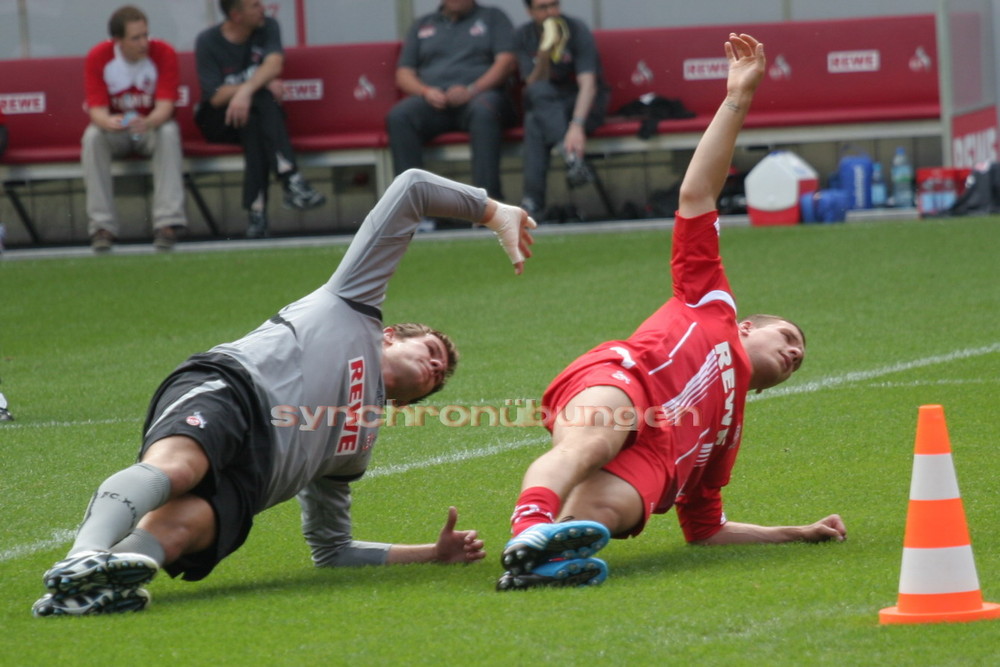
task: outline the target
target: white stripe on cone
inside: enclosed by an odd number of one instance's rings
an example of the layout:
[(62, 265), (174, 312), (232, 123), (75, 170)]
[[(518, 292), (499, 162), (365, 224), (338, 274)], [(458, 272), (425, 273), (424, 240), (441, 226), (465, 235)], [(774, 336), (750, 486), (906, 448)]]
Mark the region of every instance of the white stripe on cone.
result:
[(979, 590), (979, 584), (971, 545), (941, 548), (903, 548), (899, 593), (904, 594), (934, 594), (959, 593)]
[(910, 500), (938, 500), (958, 498), (959, 494), (957, 479), (952, 459), (952, 454), (918, 454), (914, 456), (913, 474), (911, 479)]

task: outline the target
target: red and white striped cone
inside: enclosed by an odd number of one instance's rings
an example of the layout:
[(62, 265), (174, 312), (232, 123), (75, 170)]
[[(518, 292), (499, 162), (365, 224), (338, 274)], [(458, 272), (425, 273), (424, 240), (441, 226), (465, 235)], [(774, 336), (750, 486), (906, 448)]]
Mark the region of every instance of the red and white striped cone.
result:
[(1000, 617), (1000, 605), (983, 601), (975, 565), (965, 514), (958, 487), (943, 409), (941, 405), (924, 405), (919, 409), (913, 472), (905, 535), (897, 606), (881, 609), (879, 616), (881, 624), (902, 624), (969, 621)]

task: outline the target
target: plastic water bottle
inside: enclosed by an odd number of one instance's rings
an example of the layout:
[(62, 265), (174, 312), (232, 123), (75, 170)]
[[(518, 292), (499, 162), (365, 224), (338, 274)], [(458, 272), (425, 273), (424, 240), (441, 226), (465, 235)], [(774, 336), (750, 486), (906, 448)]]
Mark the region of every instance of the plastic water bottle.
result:
[(942, 180), (940, 192), (939, 211), (942, 214), (948, 214), (951, 208), (955, 203), (957, 199), (957, 190), (956, 185), (950, 174), (946, 174)]
[[(138, 117), (138, 113), (133, 110), (129, 110), (124, 113), (122, 121), (123, 126), (128, 126), (132, 121)], [(133, 142), (139, 142), (142, 138), (142, 134), (133, 132), (129, 134)]]
[(898, 147), (892, 162), (892, 174), (894, 206), (905, 208), (913, 207), (914, 203), (913, 178), (913, 170), (905, 151), (904, 147)]
[(871, 199), (871, 204), (873, 208), (885, 207), (887, 199), (887, 193), (886, 184), (883, 175), (882, 166), (880, 162), (874, 162), (872, 166)]
[(917, 196), (917, 202), (919, 211), (921, 216), (932, 216), (937, 214), (939, 210), (939, 201), (940, 183), (935, 170), (929, 170), (927, 177), (923, 179), (920, 184)]

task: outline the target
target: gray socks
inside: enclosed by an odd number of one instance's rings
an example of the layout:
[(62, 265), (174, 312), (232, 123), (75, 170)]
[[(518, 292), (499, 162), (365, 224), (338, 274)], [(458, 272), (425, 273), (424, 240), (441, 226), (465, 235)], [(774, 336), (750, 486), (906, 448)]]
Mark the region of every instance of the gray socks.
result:
[(138, 463), (111, 476), (103, 482), (93, 496), (69, 553), (73, 554), (86, 550), (108, 551), (130, 533), (144, 515), (162, 505), (168, 500), (170, 492), (170, 480), (160, 469), (145, 463)]
[(161, 568), (165, 560), (165, 553), (163, 548), (157, 539), (151, 534), (146, 531), (139, 528), (134, 528), (126, 537), (111, 548), (112, 553), (138, 553), (148, 556), (157, 562)]

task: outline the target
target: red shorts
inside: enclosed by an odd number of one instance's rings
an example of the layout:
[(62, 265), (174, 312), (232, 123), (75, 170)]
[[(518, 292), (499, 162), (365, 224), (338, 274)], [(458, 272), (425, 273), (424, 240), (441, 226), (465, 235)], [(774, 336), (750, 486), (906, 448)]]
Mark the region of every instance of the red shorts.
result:
[(543, 396), (542, 402), (546, 412), (545, 426), (551, 431), (557, 417), (571, 400), (584, 389), (597, 386), (611, 386), (619, 388), (628, 395), (635, 410), (635, 429), (622, 450), (603, 469), (621, 478), (635, 488), (643, 501), (643, 520), (626, 534), (615, 537), (636, 536), (641, 532), (652, 513), (664, 513), (671, 508), (676, 491), (673, 482), (672, 465), (668, 463), (673, 440), (673, 432), (670, 427), (656, 423), (655, 416), (660, 408), (659, 404), (652, 404), (637, 375), (625, 369), (617, 362), (621, 357), (606, 350), (591, 351), (579, 358), (552, 381)]

